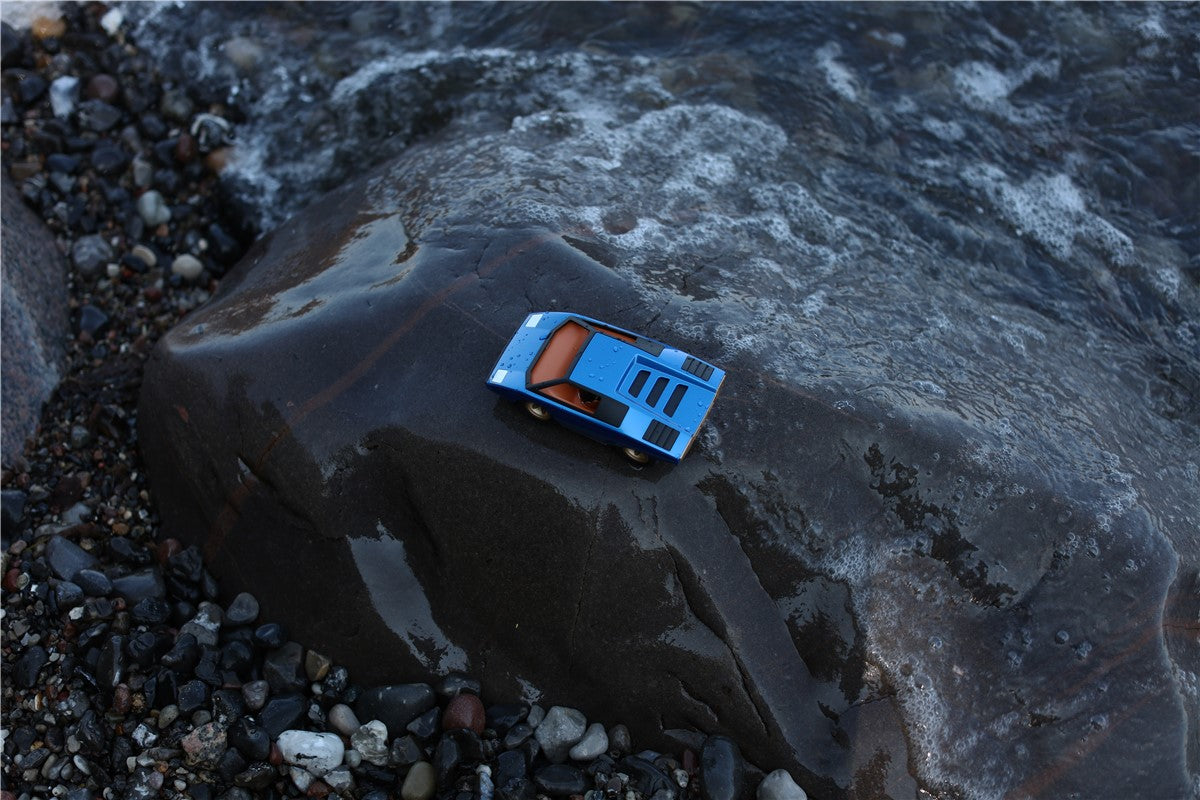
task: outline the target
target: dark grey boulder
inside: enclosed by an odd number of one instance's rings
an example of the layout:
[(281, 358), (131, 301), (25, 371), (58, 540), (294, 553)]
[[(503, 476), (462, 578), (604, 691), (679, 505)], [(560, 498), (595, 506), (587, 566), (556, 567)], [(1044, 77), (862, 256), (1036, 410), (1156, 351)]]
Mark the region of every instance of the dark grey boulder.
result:
[[(986, 774), (1031, 794), (1046, 780), (1054, 791), (1180, 794), (1188, 784), (1184, 743), (1195, 718), (1177, 670), (1196, 659), (1196, 643), (1164, 620), (1188, 618), (1197, 559), (1197, 498), (1184, 463), (1187, 425), (1138, 406), (1141, 388), (1090, 384), (1100, 364), (1078, 364), (1087, 336), (1048, 317), (1025, 334), (1038, 359), (1018, 357), (984, 312), (997, 276), (888, 256), (886, 236), (835, 218), (795, 185), (754, 186), (754, 203), (796, 202), (777, 213), (820, 245), (788, 251), (763, 229), (705, 215), (748, 206), (733, 176), (784, 148), (788, 136), (743, 115), (686, 107), (646, 113), (620, 135), (632, 137), (625, 164), (665, 181), (695, 149), (714, 148), (731, 169), (687, 185), (708, 195), (699, 208), (633, 209), (645, 239), (566, 219), (593, 196), (637, 204), (615, 171), (579, 166), (554, 151), (577, 127), (531, 121), (496, 139), (431, 143), (337, 191), (256, 244), (211, 301), (163, 339), (148, 365), (139, 414), (140, 436), (168, 534), (199, 545), (231, 591), (249, 590), (298, 639), (350, 668), (359, 685), (420, 680), (458, 670), (479, 678), (485, 697), (518, 700), (532, 688), (607, 725), (626, 722), (638, 743), (666, 748), (678, 730), (728, 735), (761, 770), (786, 767), (811, 796), (911, 796), (944, 780), (959, 786)], [(674, 343), (727, 369), (730, 376), (696, 448), (680, 465), (634, 468), (615, 452), (553, 425), (539, 425), (486, 390), (485, 377), (524, 314), (537, 309), (573, 309)], [(903, 308), (930, 295), (949, 332), (931, 334)], [(496, 148), (546, 144), (542, 158), (490, 159)], [(1049, 752), (1081, 754), (1053, 774), (1031, 764)], [(852, 239), (857, 252), (808, 267), (806, 260)], [(662, 263), (650, 259), (660, 242), (697, 242)], [(1147, 446), (1122, 421), (1132, 412), (1157, 434)], [(1145, 766), (1154, 787), (1128, 782), (1130, 758)], [(1036, 342), (1064, 335), (1070, 359)], [(941, 279), (913, 288), (936, 265)], [(1002, 225), (984, 232), (1009, 246)], [(948, 763), (983, 764), (970, 774)]]
[(70, 330), (67, 304), (66, 261), (58, 249), (53, 236), (38, 217), (25, 205), (6, 174), (1, 181), (3, 213), (0, 218), (2, 308), (0, 312), (0, 374), (2, 426), (0, 460), (6, 466), (13, 465), (20, 456), (27, 438), (35, 432), (42, 406), (58, 384), (65, 367), (65, 342)]

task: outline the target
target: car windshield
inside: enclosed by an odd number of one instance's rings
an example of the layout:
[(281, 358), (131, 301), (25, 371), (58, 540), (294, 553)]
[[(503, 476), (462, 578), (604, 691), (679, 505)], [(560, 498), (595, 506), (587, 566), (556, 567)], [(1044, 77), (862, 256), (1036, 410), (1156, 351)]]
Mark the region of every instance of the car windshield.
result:
[(529, 384), (540, 384), (552, 381), (565, 380), (578, 354), (588, 339), (589, 331), (582, 325), (569, 319), (553, 333), (536, 361), (530, 369)]

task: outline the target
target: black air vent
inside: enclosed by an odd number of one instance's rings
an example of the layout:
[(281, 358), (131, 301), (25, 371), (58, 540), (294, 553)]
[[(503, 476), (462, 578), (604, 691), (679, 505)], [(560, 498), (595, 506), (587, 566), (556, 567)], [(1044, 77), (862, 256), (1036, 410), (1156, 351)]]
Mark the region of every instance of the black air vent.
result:
[(650, 375), (649, 371), (645, 370), (641, 370), (637, 375), (630, 387), (630, 394), (635, 397), (639, 395)]
[(668, 383), (667, 377), (659, 377), (654, 384), (646, 399), (647, 404), (653, 408), (658, 402)]
[(672, 392), (664, 408), (664, 412), (669, 416), (674, 415), (679, 405), (687, 391), (687, 387), (683, 384), (677, 384), (675, 388)]
[(661, 423), (657, 420), (652, 420), (647, 429), (642, 439), (665, 450), (671, 450), (678, 437), (679, 431)]
[(713, 367), (703, 362), (689, 356), (685, 360), (682, 366), (683, 370), (692, 374), (700, 378), (701, 380), (706, 381), (711, 377), (714, 371)]

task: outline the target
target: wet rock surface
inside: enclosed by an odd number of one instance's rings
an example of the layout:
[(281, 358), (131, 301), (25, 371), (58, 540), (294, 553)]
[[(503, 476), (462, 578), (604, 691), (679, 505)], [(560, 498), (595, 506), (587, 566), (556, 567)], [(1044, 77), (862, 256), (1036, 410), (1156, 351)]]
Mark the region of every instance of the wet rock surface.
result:
[[(1187, 7), (1108, 8), (1095, 15), (1040, 9), (834, 10), (832, 27), (800, 9), (650, 7), (615, 23), (600, 6), (571, 11), (568, 29), (587, 53), (556, 50), (558, 10), (484, 9), (469, 24), (434, 7), (372, 8), (263, 49), (260, 28), (186, 22), (227, 12), (214, 4), (157, 16), (159, 27), (210, 38), (142, 59), (118, 9), (70, 7), (67, 18), (4, 31), (4, 168), (73, 254), (71, 374), (51, 403), (28, 470), (5, 472), (4, 659), (30, 686), (5, 686), (4, 785), (32, 793), (220, 796), (493, 794), (511, 800), (536, 792), (544, 707), (514, 702), (534, 690), (611, 726), (608, 754), (556, 771), (606, 796), (696, 795), (738, 767), (701, 759), (707, 731), (729, 733), (761, 769), (789, 763), (808, 795), (933, 796), (1186, 795), (1196, 770), (1185, 744), (1195, 728), (1196, 592), (1194, 163), (1188, 149), (1194, 53)], [(702, 445), (678, 471), (638, 471), (561, 429), (535, 428), (482, 390), (480, 376), (528, 308), (580, 308), (682, 345), (731, 369), (731, 381)], [(211, 548), (218, 584), (197, 551), (162, 539), (135, 442), (150, 416), (133, 412), (142, 359), (159, 333), (204, 299), (239, 249), (211, 200), (229, 123), (247, 112), (238, 97), (256, 100), (241, 141), (270, 166), (303, 153), (303, 169), (255, 172), (252, 154), (237, 170), (272, 198), (244, 218), (279, 218), (364, 168), (364, 154), (405, 156), (332, 200), (330, 218), (264, 243), (220, 300), (177, 330), (159, 375), (153, 480), (165, 487), (171, 532)], [(358, 711), (359, 682), (425, 682), (431, 703), (389, 737), (385, 766), (351, 749), (323, 777), (284, 762), (274, 740), (286, 730), (327, 731), (330, 703)], [(98, 558), (95, 596), (51, 570), (44, 549), (59, 535)], [(485, 728), (442, 729), (454, 691), (484, 693)], [(366, 60), (319, 74), (349, 34)], [(222, 88), (188, 83), (214, 63), (244, 76)], [(281, 31), (306, 14), (344, 14), (333, 6), (274, 12)], [(227, 613), (239, 588), (262, 599), (262, 613)], [(785, 31), (794, 39), (746, 45), (747, 29)], [(306, 236), (316, 243), (284, 269), (281, 257)], [(437, 674), (456, 667), (476, 673), (444, 687)], [(235, 348), (259, 363), (217, 367)], [(342, 663), (368, 650), (375, 660), (350, 673)], [(787, 781), (764, 790), (797, 797)]]
[[(259, 242), (210, 303), (164, 339), (150, 366), (141, 408), (144, 442), (170, 531), (202, 547), (223, 576), (254, 575), (265, 608), (371, 679), (384, 679), (378, 652), (411, 670), (471, 670), (491, 696), (515, 696), (529, 684), (592, 715), (604, 713), (626, 720), (637, 737), (661, 747), (673, 729), (728, 732), (758, 766), (786, 765), (814, 797), (846, 790), (904, 795), (915, 791), (908, 768), (913, 752), (971, 752), (984, 720), (1004, 719), (1007, 750), (990, 751), (975, 790), (1015, 768), (1029, 785), (1052, 778), (1076, 787), (1125, 780), (1129, 748), (1158, 764), (1164, 793), (1188, 784), (1181, 737), (1192, 725), (1168, 628), (1158, 623), (1179, 575), (1195, 568), (1195, 492), (1181, 471), (1153, 480), (1140, 454), (1121, 462), (1143, 475), (1127, 508), (1113, 510), (1113, 481), (1076, 458), (1113, 441), (1059, 449), (1062, 432), (1002, 434), (1024, 402), (1008, 394), (1002, 411), (954, 402), (957, 391), (997, 392), (1006, 384), (1040, 380), (1042, 365), (1015, 358), (964, 315), (986, 301), (967, 272), (936, 284), (945, 308), (958, 308), (946, 336), (925, 334), (926, 375), (947, 368), (921, 397), (893, 403), (786, 333), (790, 324), (813, 332), (805, 303), (825, 304), (839, 279), (798, 272), (790, 279), (808, 283), (794, 303), (753, 312), (721, 298), (770, 296), (765, 273), (748, 268), (763, 250), (737, 237), (713, 256), (708, 223), (681, 221), (670, 240), (638, 240), (572, 219), (561, 197), (634, 190), (641, 149), (678, 134), (690, 142), (657, 165), (679, 184), (714, 159), (730, 163), (729, 176), (754, 168), (764, 147), (783, 158), (794, 144), (773, 124), (709, 105), (638, 110), (601, 149), (630, 171), (597, 173), (571, 160), (598, 135), (584, 115), (534, 115), (504, 134), (446, 135), (351, 183)], [(537, 309), (574, 309), (673, 342), (728, 369), (731, 376), (697, 448), (679, 467), (633, 469), (616, 454), (553, 426), (540, 427), (486, 392), (482, 381), (519, 320)], [(884, 310), (916, 300), (890, 261), (868, 257), (857, 278), (874, 285)], [(873, 234), (831, 219), (817, 202), (788, 223), (805, 238), (832, 236), (838, 227), (869, 249)], [(832, 362), (875, 343), (881, 317), (824, 334)], [(1020, 755), (1082, 740), (1092, 748), (1062, 774)], [(713, 204), (736, 203), (747, 187), (712, 177), (699, 191)], [(1070, 377), (1059, 410), (1092, 408), (1094, 390)], [(343, 586), (339, 608), (299, 588), (323, 581)], [(1135, 698), (1119, 688), (1134, 674), (1158, 688)], [(311, 556), (273, 574), (279, 552), (298, 548)], [(433, 764), (444, 775), (461, 747), (444, 742)], [(923, 779), (932, 787), (958, 769), (930, 763)], [(557, 183), (559, 194), (523, 188), (532, 175)], [(1045, 342), (1075, 330), (1043, 318)], [(743, 125), (751, 141), (718, 138), (730, 125)], [(1084, 716), (1096, 725), (1036, 724)], [(1153, 508), (1176, 509), (1178, 523), (1153, 516)], [(1098, 264), (1116, 255), (1075, 253)], [(507, 161), (477, 155), (507, 148)]]
[(62, 343), (68, 334), (68, 312), (65, 262), (54, 240), (38, 217), (24, 206), (11, 180), (6, 175), (2, 182), (4, 215), (2, 236), (3, 292), (1, 352), (3, 398), (2, 451), (0, 459), (7, 468), (22, 456), (25, 441), (34, 433), (44, 403), (57, 385), (66, 367), (66, 350)]

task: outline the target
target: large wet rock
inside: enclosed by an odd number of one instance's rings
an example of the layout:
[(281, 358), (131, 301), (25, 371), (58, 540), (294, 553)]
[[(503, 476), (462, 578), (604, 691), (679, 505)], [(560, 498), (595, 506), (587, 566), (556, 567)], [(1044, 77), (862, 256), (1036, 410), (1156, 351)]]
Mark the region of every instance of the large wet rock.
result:
[(0, 384), (3, 388), (0, 416), (2, 420), (2, 449), (0, 459), (5, 467), (20, 459), (26, 440), (35, 433), (43, 405), (57, 386), (62, 376), (66, 357), (65, 342), (69, 334), (65, 259), (58, 250), (53, 236), (38, 217), (24, 204), (6, 174), (1, 182), (3, 194), (2, 234), (3, 252), (0, 262), (3, 266), (0, 350)]
[[(754, 765), (791, 768), (810, 796), (910, 797), (923, 787), (970, 796), (1186, 795), (1196, 766), (1197, 569), (1196, 414), (1184, 395), (1197, 365), (1179, 352), (1195, 290), (1185, 282), (1173, 300), (1152, 296), (1136, 265), (1181, 254), (1127, 237), (1095, 212), (1065, 175), (1011, 176), (991, 165), (921, 162), (912, 195), (892, 184), (856, 191), (842, 148), (877, 157), (854, 130), (827, 152), (828, 120), (815, 108), (805, 136), (722, 105), (686, 105), (641, 82), (616, 107), (530, 113), (491, 133), (452, 131), (332, 194), (258, 243), (210, 302), (164, 339), (148, 367), (140, 413), (141, 438), (168, 534), (201, 544), (230, 592), (248, 589), (300, 639), (352, 668), (356, 682), (401, 684), (456, 669), (478, 676), (493, 699), (535, 694), (664, 745), (677, 727), (730, 736)], [(677, 344), (730, 371), (699, 445), (678, 467), (632, 468), (619, 454), (552, 425), (539, 425), (486, 390), (483, 379), (522, 316), (535, 309), (574, 309)], [(1157, 327), (1131, 337), (1132, 295), (1153, 307)]]

